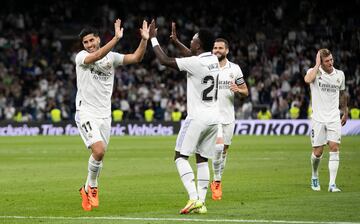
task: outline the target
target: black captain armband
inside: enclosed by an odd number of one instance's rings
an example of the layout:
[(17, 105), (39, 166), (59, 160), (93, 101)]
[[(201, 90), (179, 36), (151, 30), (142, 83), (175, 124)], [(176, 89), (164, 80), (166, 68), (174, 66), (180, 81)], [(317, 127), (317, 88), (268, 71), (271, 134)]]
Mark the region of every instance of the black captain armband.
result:
[(237, 78), (235, 81), (235, 84), (240, 85), (244, 84), (245, 82), (244, 78), (243, 77), (239, 77), (241, 78)]

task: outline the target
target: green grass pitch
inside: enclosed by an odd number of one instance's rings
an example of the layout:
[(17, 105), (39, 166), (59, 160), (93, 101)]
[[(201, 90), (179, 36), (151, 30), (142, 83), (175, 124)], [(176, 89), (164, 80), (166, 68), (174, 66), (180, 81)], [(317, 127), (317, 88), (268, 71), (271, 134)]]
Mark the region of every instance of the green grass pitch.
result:
[[(320, 168), (320, 182), (322, 186), (322, 192), (313, 192), (310, 187), (311, 170), (310, 165), (310, 139), (306, 136), (234, 136), (223, 178), (223, 201), (212, 201), (210, 189), (207, 196), (208, 215), (178, 215), (179, 211), (187, 202), (187, 195), (179, 177), (173, 161), (175, 141), (176, 137), (112, 137), (104, 161), (104, 166), (99, 181), (100, 207), (89, 212), (82, 211), (78, 190), (85, 180), (89, 154), (79, 136), (71, 137), (0, 137), (0, 223), (160, 223), (191, 223), (223, 223), (237, 222), (256, 223), (277, 221), (299, 223), (360, 222), (360, 136), (343, 137), (340, 153), (340, 165), (336, 184), (344, 191), (340, 193), (327, 193), (328, 176), (328, 151), (327, 147)], [(194, 168), (193, 157), (190, 161)]]

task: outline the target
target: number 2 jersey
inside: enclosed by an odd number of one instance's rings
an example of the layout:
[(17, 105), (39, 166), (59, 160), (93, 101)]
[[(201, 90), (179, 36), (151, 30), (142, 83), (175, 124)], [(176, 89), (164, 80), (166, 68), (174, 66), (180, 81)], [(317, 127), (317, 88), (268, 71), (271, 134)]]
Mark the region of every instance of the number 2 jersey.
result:
[(339, 90), (345, 90), (345, 76), (343, 72), (334, 68), (332, 73), (328, 74), (320, 67), (319, 70), (314, 81), (310, 85), (311, 92), (312, 110), (312, 119), (313, 119), (319, 122), (334, 122), (340, 120), (339, 101)]
[(90, 64), (84, 64), (84, 60), (89, 53), (83, 49), (77, 54), (75, 59), (76, 65), (77, 85), (76, 106), (76, 110), (82, 113), (85, 113), (93, 117), (100, 118), (111, 117), (111, 98), (113, 89), (115, 68), (119, 65), (123, 65), (124, 55), (114, 52), (110, 52), (100, 60)]
[(196, 56), (180, 58), (176, 58), (176, 62), (180, 71), (187, 71), (187, 108), (188, 118), (200, 120), (210, 125), (219, 123), (219, 118), (218, 91), (218, 78), (220, 71), (220, 66), (217, 57), (210, 52), (206, 52)]

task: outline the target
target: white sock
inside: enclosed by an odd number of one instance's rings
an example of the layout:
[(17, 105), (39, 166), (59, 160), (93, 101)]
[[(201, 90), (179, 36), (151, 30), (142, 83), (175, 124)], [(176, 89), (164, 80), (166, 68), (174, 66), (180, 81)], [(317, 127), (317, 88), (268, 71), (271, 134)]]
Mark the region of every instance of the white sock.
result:
[(97, 181), (102, 165), (102, 161), (98, 161), (94, 159), (92, 155), (90, 155), (88, 163), (88, 174), (87, 179), (85, 185), (85, 190), (87, 190), (87, 186), (93, 187), (97, 187), (98, 186), (98, 182)]
[(205, 202), (208, 186), (209, 185), (210, 173), (209, 169), (208, 162), (203, 162), (201, 163), (197, 163), (197, 185), (199, 200), (203, 202)]
[(225, 153), (222, 154), (221, 167), (220, 172), (221, 178), (222, 176), (225, 168), (227, 157), (227, 153), (223, 154)]
[(221, 175), (222, 159), (222, 155), (224, 147), (224, 144), (216, 144), (215, 149), (215, 155), (213, 161), (212, 159), (213, 168), (214, 178), (213, 176), (214, 181), (221, 181)]
[(196, 188), (194, 177), (194, 173), (192, 168), (191, 168), (190, 164), (187, 159), (180, 157), (175, 160), (176, 166), (182, 182), (189, 195), (189, 199), (192, 200), (197, 200), (198, 198), (198, 194)]
[(330, 177), (329, 186), (335, 184), (335, 182), (339, 165), (339, 152), (329, 152), (329, 165), (328, 163)]
[(314, 153), (312, 153), (311, 156), (312, 173), (312, 179), (317, 179), (318, 177), (318, 169), (321, 159), (321, 157), (316, 157)]

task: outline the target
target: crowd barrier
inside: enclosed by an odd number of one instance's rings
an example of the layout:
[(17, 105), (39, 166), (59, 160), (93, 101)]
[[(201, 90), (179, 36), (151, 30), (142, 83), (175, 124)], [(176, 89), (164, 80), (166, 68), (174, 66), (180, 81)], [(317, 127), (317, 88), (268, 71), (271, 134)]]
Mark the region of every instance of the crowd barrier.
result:
[[(311, 128), (311, 120), (236, 120), (234, 132), (235, 135), (309, 135)], [(29, 122), (25, 123), (5, 122), (0, 122), (0, 136), (35, 136), (39, 135), (48, 136), (46, 135), (53, 136), (68, 135), (70, 136), (79, 134), (76, 124), (72, 122), (62, 122), (58, 123), (44, 122)], [(116, 136), (123, 136), (127, 135), (132, 136), (164, 136), (175, 135), (180, 131), (181, 122), (122, 122), (118, 123), (113, 123), (112, 126), (111, 135)], [(342, 135), (360, 135), (360, 120), (348, 120), (345, 126), (342, 127)]]

